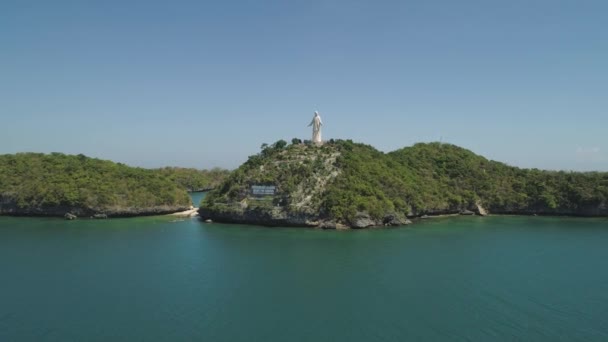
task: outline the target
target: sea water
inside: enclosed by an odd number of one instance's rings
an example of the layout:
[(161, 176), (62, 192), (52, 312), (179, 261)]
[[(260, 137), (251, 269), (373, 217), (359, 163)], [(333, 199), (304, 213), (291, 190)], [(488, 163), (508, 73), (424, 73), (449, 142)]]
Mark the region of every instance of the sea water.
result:
[(608, 219), (591, 219), (530, 217), (463, 217), (424, 220), (409, 227), (350, 231), (327, 231), (304, 228), (268, 228), (240, 225), (206, 224), (195, 219), (177, 220), (173, 217), (148, 217), (124, 219), (66, 221), (61, 219), (0, 217), (0, 341), (402, 341), (406, 340), (427, 341), (608, 341)]

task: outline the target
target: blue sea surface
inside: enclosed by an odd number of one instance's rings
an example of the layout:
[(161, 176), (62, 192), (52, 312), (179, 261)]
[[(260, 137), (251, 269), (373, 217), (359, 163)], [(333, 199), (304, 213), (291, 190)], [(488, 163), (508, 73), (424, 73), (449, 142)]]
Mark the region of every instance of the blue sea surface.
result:
[(66, 221), (61, 219), (0, 217), (0, 341), (435, 341), (608, 341), (608, 219), (591, 219), (530, 217), (461, 217), (424, 220), (408, 227), (351, 231), (327, 231), (304, 228), (267, 228), (241, 225), (205, 224), (196, 219), (176, 220), (172, 217)]

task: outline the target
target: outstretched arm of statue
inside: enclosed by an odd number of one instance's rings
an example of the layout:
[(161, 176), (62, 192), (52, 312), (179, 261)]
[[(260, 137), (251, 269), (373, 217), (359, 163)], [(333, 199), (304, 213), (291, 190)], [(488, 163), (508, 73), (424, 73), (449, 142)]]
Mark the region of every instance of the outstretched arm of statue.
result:
[(314, 123), (314, 118), (309, 125), (306, 127), (309, 127), (313, 125)]

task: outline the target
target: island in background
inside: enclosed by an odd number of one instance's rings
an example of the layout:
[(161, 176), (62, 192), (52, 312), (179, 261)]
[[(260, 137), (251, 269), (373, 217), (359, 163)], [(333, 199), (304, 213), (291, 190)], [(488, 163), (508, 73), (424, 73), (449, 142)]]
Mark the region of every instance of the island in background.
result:
[(543, 171), (536, 169), (522, 169), (487, 159), (463, 148), (443, 143), (421, 143), (388, 153), (381, 152), (370, 146), (346, 140), (331, 140), (319, 146), (293, 138), (292, 145), (283, 140), (270, 145), (263, 145), (261, 153), (252, 156), (204, 199), (198, 212), (203, 220), (275, 226), (303, 226), (329, 228), (361, 228), (377, 226), (396, 226), (410, 223), (409, 218), (450, 214), (498, 214), (608, 216), (608, 173), (588, 172)]
[(166, 214), (185, 211), (193, 207), (188, 191), (213, 188), (222, 182), (230, 171), (220, 169), (204, 170), (170, 167), (159, 169), (145, 169), (79, 155), (67, 155), (59, 153), (44, 154), (38, 153), (20, 153), (13, 155), (0, 155), (0, 214), (26, 216), (63, 216), (67, 218), (86, 217), (100, 218)]

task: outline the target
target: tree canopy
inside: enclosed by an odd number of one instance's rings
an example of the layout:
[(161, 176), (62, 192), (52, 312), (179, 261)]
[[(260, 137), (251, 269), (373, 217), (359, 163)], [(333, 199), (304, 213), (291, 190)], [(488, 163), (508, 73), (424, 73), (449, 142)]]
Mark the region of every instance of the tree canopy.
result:
[(14, 155), (0, 155), (0, 198), (5, 205), (14, 205), (24, 210), (37, 208), (44, 212), (44, 208), (63, 207), (88, 208), (94, 211), (129, 207), (146, 208), (161, 206), (189, 206), (191, 201), (185, 189), (160, 171), (127, 166), (119, 163), (87, 157), (83, 155), (67, 155), (59, 153), (44, 154), (38, 153), (19, 153)]

